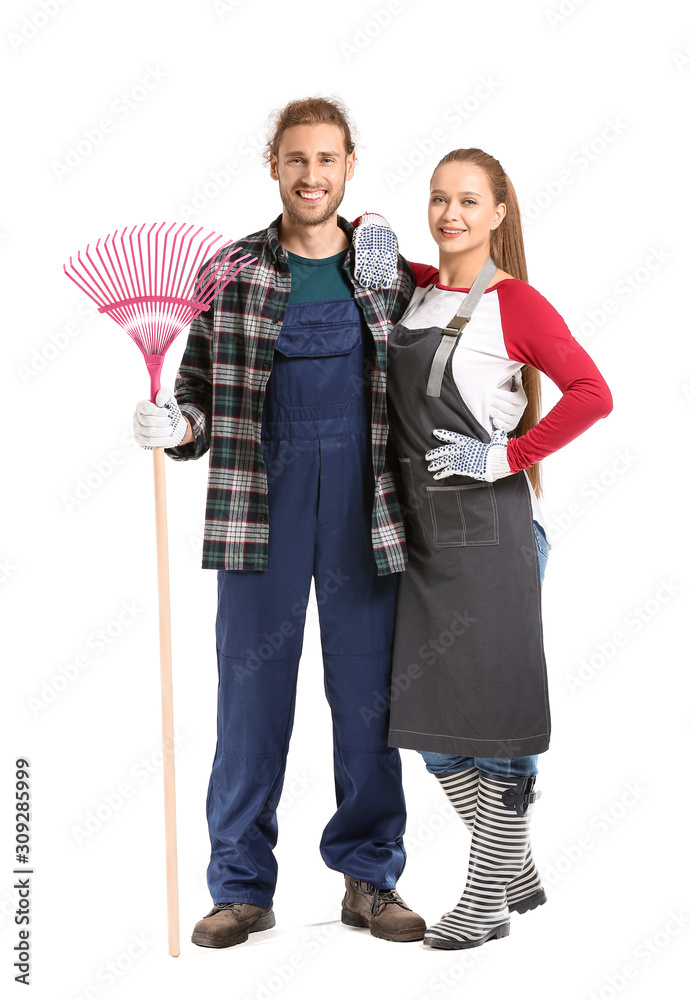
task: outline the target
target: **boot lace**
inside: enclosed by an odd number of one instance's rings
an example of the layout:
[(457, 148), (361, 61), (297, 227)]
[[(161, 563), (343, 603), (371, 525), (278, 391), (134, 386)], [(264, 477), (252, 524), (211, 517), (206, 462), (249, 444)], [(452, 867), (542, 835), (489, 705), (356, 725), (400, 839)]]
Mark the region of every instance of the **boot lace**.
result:
[(368, 883), (360, 883), (363, 893), (372, 895), (372, 901), (370, 909), (371, 916), (377, 916), (382, 909), (387, 905), (394, 904), (398, 905), (405, 909), (410, 909), (404, 902), (398, 894), (396, 890), (391, 889), (387, 890), (382, 890)]
[(227, 903), (215, 904), (212, 912), (215, 913), (221, 910), (228, 909), (238, 912), (240, 904), (235, 902), (233, 903)]

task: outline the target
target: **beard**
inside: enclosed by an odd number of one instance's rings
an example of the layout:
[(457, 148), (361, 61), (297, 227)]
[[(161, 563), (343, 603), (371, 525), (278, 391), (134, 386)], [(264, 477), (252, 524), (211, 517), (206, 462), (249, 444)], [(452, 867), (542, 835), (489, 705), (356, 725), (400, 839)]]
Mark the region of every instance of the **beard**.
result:
[(291, 223), (301, 225), (310, 225), (317, 226), (323, 224), (335, 214), (344, 197), (345, 191), (345, 174), (337, 188), (325, 184), (318, 188), (326, 191), (326, 195), (318, 207), (309, 208), (296, 191), (290, 191), (279, 176), (279, 190), (284, 212)]

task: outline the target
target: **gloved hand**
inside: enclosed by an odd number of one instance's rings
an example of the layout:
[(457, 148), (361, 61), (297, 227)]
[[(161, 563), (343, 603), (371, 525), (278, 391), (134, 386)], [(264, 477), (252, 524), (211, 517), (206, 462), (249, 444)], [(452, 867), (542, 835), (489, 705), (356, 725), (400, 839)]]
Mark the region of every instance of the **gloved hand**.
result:
[(390, 288), (397, 273), (398, 245), (396, 236), (386, 219), (380, 215), (366, 212), (361, 218), (353, 233), (353, 245), (355, 252), (355, 261), (354, 276), (361, 286), (376, 290), (380, 288)]
[(514, 430), (519, 423), (527, 403), (527, 396), (522, 384), (522, 371), (518, 370), (512, 378), (512, 385), (506, 389), (496, 386), (490, 401), (489, 415), (495, 429)]
[(434, 449), (426, 453), (425, 460), (430, 461), (429, 472), (436, 472), (434, 479), (441, 479), (453, 475), (461, 475), (487, 482), (492, 482), (512, 473), (507, 458), (508, 439), (506, 431), (502, 429), (494, 431), (489, 444), (459, 433), (442, 429), (433, 431), (435, 437), (442, 441), (447, 442), (444, 447)]
[(138, 403), (133, 420), (133, 429), (135, 441), (142, 447), (148, 449), (155, 447), (175, 447), (181, 443), (187, 432), (188, 424), (177, 404), (175, 397), (169, 388), (161, 387), (156, 396), (156, 404), (147, 399)]

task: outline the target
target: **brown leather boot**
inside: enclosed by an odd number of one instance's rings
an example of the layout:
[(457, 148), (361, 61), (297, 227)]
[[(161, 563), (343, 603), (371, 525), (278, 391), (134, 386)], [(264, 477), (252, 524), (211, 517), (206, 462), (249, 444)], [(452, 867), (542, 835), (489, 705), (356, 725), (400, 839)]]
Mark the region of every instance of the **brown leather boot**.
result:
[(194, 944), (204, 947), (217, 948), (229, 947), (246, 941), (250, 933), (269, 929), (275, 926), (275, 917), (272, 909), (263, 909), (247, 903), (226, 903), (215, 905), (209, 913), (195, 925), (191, 939)]
[(426, 928), (424, 920), (407, 906), (395, 890), (380, 890), (369, 883), (345, 875), (346, 891), (342, 904), (341, 920), (345, 925), (356, 927), (369, 927), (371, 935), (390, 941), (415, 941), (424, 939)]

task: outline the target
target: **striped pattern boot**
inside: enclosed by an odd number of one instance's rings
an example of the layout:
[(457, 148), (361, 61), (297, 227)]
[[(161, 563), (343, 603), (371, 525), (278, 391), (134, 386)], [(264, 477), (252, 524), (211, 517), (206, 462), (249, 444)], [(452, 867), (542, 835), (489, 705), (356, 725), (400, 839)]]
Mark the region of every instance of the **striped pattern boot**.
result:
[(530, 806), (540, 794), (533, 791), (535, 778), (506, 778), (479, 772), (477, 796), (467, 880), (463, 895), (455, 908), (444, 915), (438, 923), (428, 928), (424, 943), (436, 948), (449, 949), (464, 949), (478, 946), (490, 940), (509, 935), (510, 921), (506, 893), (507, 884), (519, 875), (524, 868), (529, 842)]
[[(454, 808), (470, 831), (473, 829), (479, 771), (472, 765), (470, 768), (453, 773), (436, 776)], [(521, 873), (506, 885), (507, 902), (509, 910), (524, 913), (545, 903), (547, 898), (532, 856), (531, 845), (529, 845), (524, 867)]]

